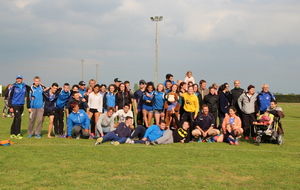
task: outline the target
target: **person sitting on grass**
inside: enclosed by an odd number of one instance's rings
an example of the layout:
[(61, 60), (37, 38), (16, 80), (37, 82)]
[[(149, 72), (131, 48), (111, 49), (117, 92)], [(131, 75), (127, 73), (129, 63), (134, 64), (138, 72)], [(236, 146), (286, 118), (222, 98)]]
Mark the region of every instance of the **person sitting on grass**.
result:
[(67, 123), (68, 127), (67, 133), (68, 139), (71, 139), (72, 137), (76, 137), (76, 139), (85, 138), (85, 139), (89, 138), (89, 130), (90, 120), (87, 114), (84, 110), (80, 109), (79, 110), (79, 106), (78, 102), (73, 102), (70, 106), (71, 109), (72, 107), (72, 111), (70, 114), (67, 119)]
[(105, 132), (105, 134), (111, 131), (113, 131), (115, 130), (114, 125), (114, 116), (113, 118), (114, 109), (113, 107), (109, 107), (108, 106), (107, 111), (100, 115), (100, 116), (96, 125), (96, 137), (103, 137)]
[(229, 142), (230, 145), (238, 145), (238, 138), (235, 134), (234, 132), (233, 125), (231, 123), (227, 123), (229, 124), (226, 124), (225, 128), (226, 128), (224, 132), (224, 138), (225, 138), (227, 142)]
[[(231, 106), (230, 108), (229, 106), (229, 110), (224, 119), (222, 125), (222, 131), (223, 131), (221, 135), (216, 137), (215, 138), (214, 140), (218, 142), (227, 142), (227, 139), (225, 138), (226, 132), (226, 126), (227, 124), (231, 124), (232, 125), (232, 129), (234, 134), (234, 136), (238, 137), (242, 135), (243, 134), (243, 130), (242, 126), (241, 119), (236, 115), (237, 111), (235, 107)], [(238, 143), (238, 138), (236, 138), (236, 146)]]
[(98, 138), (94, 144), (94, 145), (98, 145), (99, 144), (107, 141), (111, 141), (111, 144), (116, 146), (120, 144), (125, 143), (126, 139), (130, 136), (131, 132), (131, 130), (132, 122), (133, 118), (129, 116), (128, 115), (125, 119), (125, 122), (120, 122), (116, 130), (108, 133), (102, 137)]
[[(123, 108), (124, 109), (119, 109), (118, 111), (113, 114), (114, 119), (115, 118), (118, 117), (118, 122), (114, 124), (115, 128), (117, 128), (117, 127), (121, 122), (125, 122), (127, 117), (128, 117), (128, 116), (133, 118), (133, 113), (130, 109), (130, 106), (127, 104), (125, 104)], [(133, 123), (133, 119), (131, 124), (132, 125)]]
[[(137, 140), (133, 141), (132, 138), (127, 138), (126, 143), (133, 144), (137, 143), (149, 145), (150, 143), (150, 142), (154, 141), (163, 136), (164, 133), (166, 128), (166, 122), (164, 121), (160, 121), (159, 125), (153, 125), (148, 128), (145, 133), (143, 138), (141, 140)], [(142, 126), (138, 126), (137, 128), (142, 128)], [(138, 136), (137, 134), (134, 136)], [(141, 132), (143, 132), (142, 130)]]
[(202, 105), (202, 113), (199, 113), (195, 121), (195, 128), (192, 132), (192, 135), (197, 138), (198, 138), (198, 142), (206, 141), (210, 143), (213, 142), (213, 138), (210, 138), (220, 134), (220, 132), (219, 130), (215, 128), (215, 119), (212, 113), (209, 113), (209, 109), (207, 105), (203, 104), (205, 105)]

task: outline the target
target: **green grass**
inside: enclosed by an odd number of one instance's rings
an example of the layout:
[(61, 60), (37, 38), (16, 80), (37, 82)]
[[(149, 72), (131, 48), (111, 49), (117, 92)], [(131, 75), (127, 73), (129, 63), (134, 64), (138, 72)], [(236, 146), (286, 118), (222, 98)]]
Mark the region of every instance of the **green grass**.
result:
[[(47, 119), (43, 125), (43, 139), (28, 139), (26, 134), (28, 121), (28, 113), (24, 112), (22, 124), (22, 132), (25, 138), (21, 140), (14, 139), (15, 144), (8, 147), (0, 147), (0, 174), (1, 184), (0, 189), (272, 189), (299, 189), (300, 183), (299, 177), (300, 171), (300, 165), (299, 126), (300, 118), (299, 114), (300, 104), (279, 104), (283, 109), (286, 116), (282, 121), (285, 129), (285, 143), (281, 146), (274, 144), (263, 143), (259, 146), (255, 146), (252, 141), (241, 141), (239, 146), (231, 146), (226, 143), (195, 143), (152, 146), (123, 144), (119, 146), (112, 146), (108, 142), (94, 147), (94, 140), (56, 139), (50, 139), (46, 138)], [(12, 118), (0, 118), (0, 140), (8, 139)], [(4, 106), (1, 98), (0, 109)]]

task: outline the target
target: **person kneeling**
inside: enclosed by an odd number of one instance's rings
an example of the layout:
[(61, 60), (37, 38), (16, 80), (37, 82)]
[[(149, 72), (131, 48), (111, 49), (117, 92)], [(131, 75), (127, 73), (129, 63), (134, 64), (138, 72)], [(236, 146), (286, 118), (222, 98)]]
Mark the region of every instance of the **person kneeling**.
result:
[(71, 114), (69, 115), (67, 120), (68, 128), (67, 135), (68, 133), (68, 139), (71, 139), (72, 137), (76, 137), (76, 139), (85, 138), (85, 139), (89, 138), (89, 130), (90, 120), (87, 114), (84, 110), (79, 109), (79, 106), (77, 102), (73, 102), (70, 106), (70, 107), (72, 110)]
[(118, 127), (117, 128), (115, 131), (108, 132), (107, 134), (102, 137), (98, 138), (94, 144), (94, 145), (98, 145), (99, 144), (107, 141), (111, 141), (111, 144), (116, 146), (120, 144), (125, 143), (126, 139), (130, 136), (131, 132), (131, 128), (133, 128), (132, 123), (133, 118), (129, 116), (127, 116), (124, 122), (119, 123)]
[(213, 137), (220, 134), (220, 132), (219, 130), (215, 128), (215, 119), (212, 113), (209, 113), (209, 109), (207, 105), (204, 104), (202, 107), (202, 112), (201, 114), (199, 113), (195, 121), (195, 128), (192, 132), (192, 135), (197, 138), (199, 138), (198, 142), (206, 141), (211, 143), (211, 142), (215, 141), (210, 137)]

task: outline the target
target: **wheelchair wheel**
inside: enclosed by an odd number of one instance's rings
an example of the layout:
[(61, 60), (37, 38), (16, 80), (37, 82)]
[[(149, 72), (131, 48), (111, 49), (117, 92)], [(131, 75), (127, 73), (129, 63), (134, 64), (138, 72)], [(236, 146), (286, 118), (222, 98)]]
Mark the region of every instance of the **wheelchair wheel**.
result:
[(282, 134), (279, 134), (277, 138), (277, 143), (278, 145), (282, 145), (283, 143), (283, 139)]
[(259, 146), (261, 141), (261, 137), (259, 136), (256, 137), (256, 141), (255, 141), (257, 146)]

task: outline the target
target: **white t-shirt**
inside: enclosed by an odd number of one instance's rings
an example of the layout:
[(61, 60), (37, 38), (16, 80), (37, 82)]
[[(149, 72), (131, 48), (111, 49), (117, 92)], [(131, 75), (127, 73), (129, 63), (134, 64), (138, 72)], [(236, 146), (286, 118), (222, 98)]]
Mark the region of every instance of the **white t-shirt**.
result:
[(100, 93), (96, 94), (93, 92), (92, 91), (89, 95), (88, 100), (88, 104), (89, 108), (93, 109), (97, 109), (99, 113), (100, 111), (102, 114), (103, 110), (103, 98), (101, 94)]
[[(114, 119), (116, 117), (118, 117), (118, 122), (125, 122), (127, 116), (129, 116), (133, 118), (133, 113), (130, 109), (126, 114), (123, 109), (121, 109), (119, 110), (115, 113), (113, 115)], [(133, 121), (132, 119), (132, 123), (133, 125)]]

